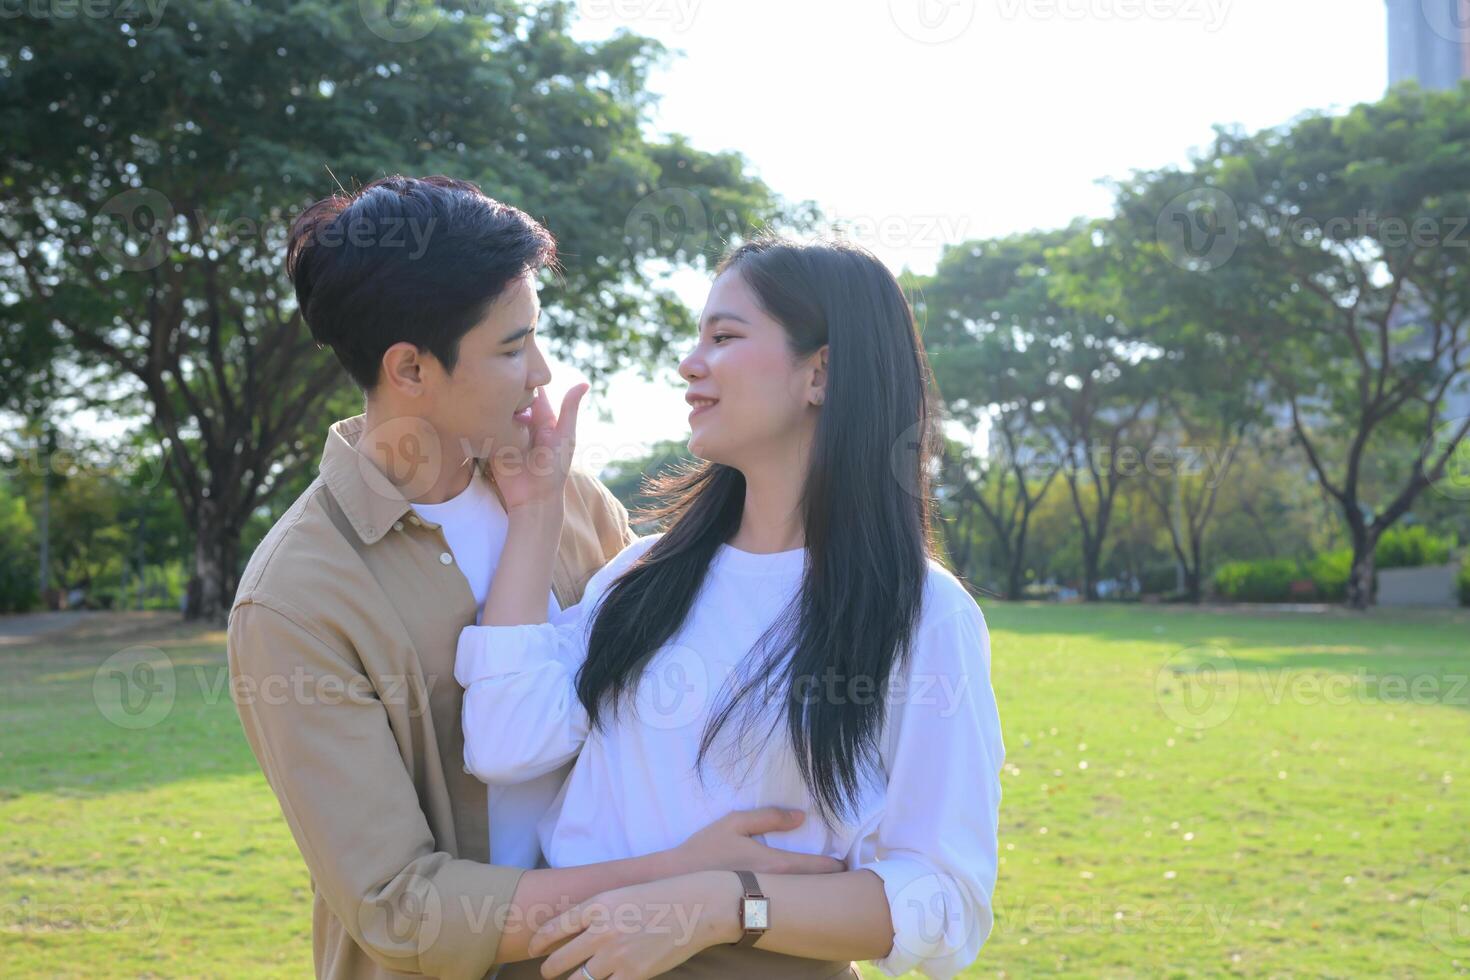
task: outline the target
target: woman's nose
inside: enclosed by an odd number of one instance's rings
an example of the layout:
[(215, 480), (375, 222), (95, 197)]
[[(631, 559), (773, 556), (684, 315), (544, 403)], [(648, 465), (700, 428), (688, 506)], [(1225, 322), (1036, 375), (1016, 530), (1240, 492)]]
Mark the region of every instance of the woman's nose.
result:
[(687, 355), (679, 364), (679, 375), (687, 381), (694, 380), (703, 373), (704, 369), (702, 362), (697, 356), (697, 350)]

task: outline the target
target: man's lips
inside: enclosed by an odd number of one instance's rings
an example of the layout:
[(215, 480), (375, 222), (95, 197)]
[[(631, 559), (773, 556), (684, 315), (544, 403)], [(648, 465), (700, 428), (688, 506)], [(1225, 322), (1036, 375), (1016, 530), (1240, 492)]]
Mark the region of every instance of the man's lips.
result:
[(512, 420), (523, 423), (530, 423), (532, 416), (532, 410), (533, 406), (529, 405), (513, 413)]

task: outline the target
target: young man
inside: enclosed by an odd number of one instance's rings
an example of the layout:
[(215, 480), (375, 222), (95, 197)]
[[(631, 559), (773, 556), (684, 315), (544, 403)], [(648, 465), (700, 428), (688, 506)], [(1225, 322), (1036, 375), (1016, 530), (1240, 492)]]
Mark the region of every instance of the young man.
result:
[[(453, 676), (457, 639), (482, 606), (496, 568), (507, 525), (503, 502), (483, 463), (501, 446), (523, 452), (530, 444), (530, 407), (550, 412), (538, 389), (551, 379), (536, 342), (536, 273), (556, 262), (553, 238), (536, 221), (459, 180), (392, 177), (314, 204), (293, 226), (286, 262), (304, 319), (317, 342), (330, 347), (366, 396), (366, 413), (334, 424), (328, 432), (319, 476), (261, 542), (243, 574), (228, 625), (228, 665), (241, 722), (311, 874), (315, 972), (333, 978), (420, 975), (481, 979), (499, 963), (525, 959), (529, 935), (556, 912), (610, 888), (712, 868), (821, 873), (842, 870), (841, 862), (766, 848), (751, 836), (793, 828), (803, 815), (774, 808), (731, 813), (670, 851), (577, 868), (541, 869), (534, 829), (566, 771), (493, 794), (464, 768), (461, 722), (462, 693)], [(633, 539), (625, 510), (595, 478), (572, 471), (548, 610), (574, 605), (592, 574)], [(573, 419), (585, 387), (578, 385), (562, 404)]]

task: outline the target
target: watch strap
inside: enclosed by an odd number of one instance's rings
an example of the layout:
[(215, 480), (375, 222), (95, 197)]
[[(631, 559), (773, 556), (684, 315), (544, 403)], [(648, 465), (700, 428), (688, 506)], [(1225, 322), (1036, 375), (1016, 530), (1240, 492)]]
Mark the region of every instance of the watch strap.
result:
[[(753, 872), (746, 870), (737, 870), (736, 873), (740, 878), (744, 892), (739, 906), (742, 928), (744, 924), (744, 905), (746, 899), (766, 899)], [(742, 936), (734, 945), (739, 946), (749, 946), (754, 944), (766, 930), (762, 929), (745, 929)]]

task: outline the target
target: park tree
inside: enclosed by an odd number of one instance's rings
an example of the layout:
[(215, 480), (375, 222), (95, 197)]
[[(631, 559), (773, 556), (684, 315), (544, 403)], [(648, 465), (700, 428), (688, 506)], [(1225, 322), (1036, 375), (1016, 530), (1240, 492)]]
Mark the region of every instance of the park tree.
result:
[(312, 200), (388, 173), (443, 173), (470, 180), (543, 221), (559, 239), (565, 270), (542, 289), (552, 350), (583, 367), (597, 384), (622, 365), (660, 359), (693, 324), (666, 282), (640, 276), (650, 262), (698, 266), (729, 239), (792, 216), (736, 155), (702, 153), (679, 138), (647, 138), (648, 74), (664, 53), (657, 43), (625, 32), (595, 44), (576, 41), (567, 32), (575, 7), (567, 2), (336, 4), (266, 0), (246, 4), (180, 1), (63, 18), (38, 9), (8, 19), (0, 43), (0, 129), (5, 133), (0, 175), (0, 370), (24, 378), (52, 359), (65, 358), (72, 379), (102, 374), (120, 389), (118, 410), (141, 408), (166, 459), (165, 477), (194, 536), (188, 614), (219, 619), (230, 605), (241, 560), (240, 535), (251, 515), (315, 464), (333, 400), (344, 395), (344, 375), (302, 325), (281, 262), (292, 216)]
[(945, 491), (943, 529), (952, 558), (963, 568), (970, 562), (977, 518), (983, 522), (1005, 575), (1004, 597), (1020, 598), (1024, 588), (1031, 517), (1060, 472), (1062, 461), (1043, 425), (1048, 360), (1033, 346), (1038, 336), (1046, 335), (1058, 311), (1045, 276), (1045, 249), (1063, 240), (1065, 234), (1045, 233), (966, 243), (946, 250), (932, 276), (915, 279), (910, 288), (946, 417), (966, 433), (986, 433), (985, 450), (978, 452), (973, 440), (945, 438), (939, 480)]
[(1198, 323), (1190, 306), (1175, 304), (1151, 268), (1164, 257), (1155, 222), (1124, 206), (1113, 217), (1092, 224), (1073, 239), (1070, 248), (1075, 261), (1058, 264), (1052, 288), (1075, 308), (1128, 323), (1133, 336), (1152, 348), (1149, 381), (1157, 432), (1132, 463), (1140, 478), (1138, 488), (1155, 509), (1166, 531), (1184, 594), (1191, 602), (1201, 602), (1208, 563), (1207, 545), (1221, 493), (1245, 437), (1271, 422), (1265, 409), (1266, 389), (1250, 354), (1240, 345), (1224, 341), (1207, 323)]
[(1373, 602), (1374, 554), (1380, 536), (1407, 514), (1426, 489), (1441, 482), (1470, 437), (1470, 416), (1451, 412), (1457, 394), (1470, 391), (1470, 89), (1432, 94), (1407, 85), (1338, 117), (1315, 113), (1284, 127), (1250, 135), (1225, 129), (1189, 167), (1139, 173), (1118, 185), (1119, 211), (1137, 225), (1154, 226), (1156, 247), (1140, 252), (1134, 282), (1146, 282), (1158, 316), (1184, 318), (1222, 350), (1234, 349), (1256, 366), (1321, 487), (1339, 508), (1354, 551), (1347, 602), (1360, 610)]

